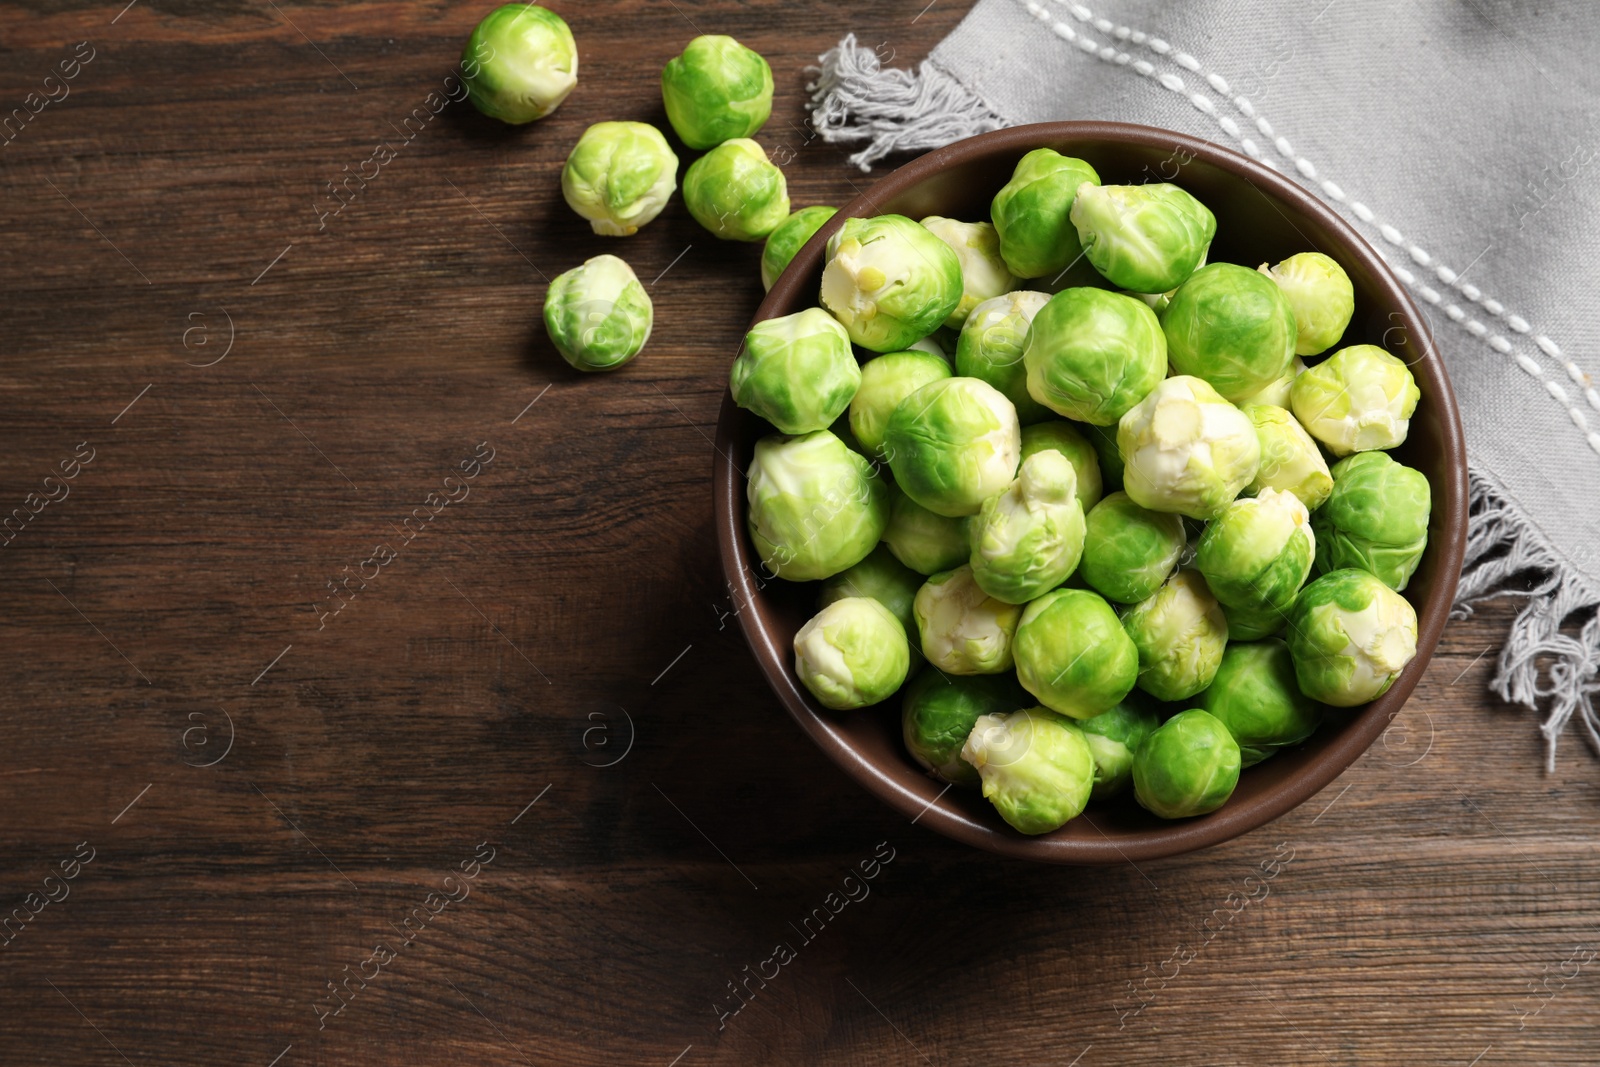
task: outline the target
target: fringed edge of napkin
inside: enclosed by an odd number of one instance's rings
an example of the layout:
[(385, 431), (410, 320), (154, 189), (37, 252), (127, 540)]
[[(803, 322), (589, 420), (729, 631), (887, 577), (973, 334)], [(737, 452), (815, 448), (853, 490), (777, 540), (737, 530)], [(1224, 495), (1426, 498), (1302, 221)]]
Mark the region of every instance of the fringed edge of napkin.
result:
[[(1588, 592), (1520, 511), (1514, 509), (1486, 474), (1471, 469), (1469, 541), (1452, 618), (1468, 617), (1476, 604), (1507, 595), (1528, 600), (1512, 625), (1488, 688), (1504, 701), (1537, 711), (1544, 703), (1547, 768), (1553, 772), (1557, 741), (1576, 716), (1594, 750), (1600, 755), (1600, 713), (1594, 698), (1600, 691), (1600, 598)], [(814, 127), (828, 143), (867, 144), (849, 158), (864, 171), (891, 152), (931, 150), (1007, 124), (980, 97), (935, 64), (924, 60), (916, 72), (883, 67), (878, 53), (858, 44), (852, 33), (821, 57), (811, 85)], [(1574, 635), (1567, 621), (1586, 612), (1590, 616)]]
[[(1600, 690), (1600, 598), (1588, 592), (1518, 510), (1514, 509), (1487, 476), (1469, 469), (1470, 499), (1469, 537), (1453, 618), (1470, 616), (1475, 604), (1500, 597), (1526, 597), (1527, 602), (1511, 626), (1489, 689), (1506, 702), (1538, 710), (1542, 701), (1548, 701), (1541, 730), (1546, 740), (1547, 770), (1554, 771), (1556, 742), (1575, 716), (1593, 748), (1600, 755), (1600, 712), (1593, 699)], [(1566, 621), (1587, 611), (1589, 617), (1576, 634), (1567, 632)]]
[(928, 150), (1005, 125), (999, 116), (960, 82), (925, 60), (916, 71), (883, 67), (877, 52), (857, 44), (854, 34), (849, 34), (834, 48), (819, 57), (820, 67), (809, 68), (817, 79), (807, 87), (813, 93), (813, 126), (828, 143), (868, 143), (849, 160), (867, 172), (872, 164), (891, 152)]

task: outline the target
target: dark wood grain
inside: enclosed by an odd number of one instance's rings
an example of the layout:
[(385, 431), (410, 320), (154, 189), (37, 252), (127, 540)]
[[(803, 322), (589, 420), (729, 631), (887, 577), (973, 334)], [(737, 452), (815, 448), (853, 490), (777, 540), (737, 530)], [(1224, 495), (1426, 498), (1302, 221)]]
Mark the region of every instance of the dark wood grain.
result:
[[(580, 90), (549, 121), (512, 131), (451, 104), (319, 232), (318, 197), (442, 84), (480, 8), (448, 4), (95, 3), (1, 4), (0, 106), (18, 106), (83, 39), (96, 51), (70, 88), (1, 149), (0, 512), (18, 506), (85, 441), (94, 458), (0, 553), (4, 648), (0, 909), (21, 908), (76, 851), (94, 858), (0, 952), (0, 1061), (6, 1064), (681, 1063), (1582, 1063), (1600, 1052), (1595, 762), (1570, 738), (1550, 775), (1529, 715), (1488, 699), (1484, 687), (1509, 608), (1457, 623), (1395, 728), (1322, 795), (1268, 828), (1199, 855), (1117, 870), (1047, 870), (973, 854), (889, 814), (829, 766), (780, 711), (731, 625), (711, 537), (709, 436), (743, 324), (758, 303), (757, 248), (715, 242), (679, 204), (626, 244), (595, 238), (562, 204), (556, 179), (567, 148), (591, 121), (661, 118), (657, 71), (696, 31), (733, 33), (771, 58), (779, 95), (763, 144), (784, 153), (794, 203), (840, 203), (868, 180), (805, 130), (805, 66), (849, 29), (909, 64), (956, 24), (966, 4), (600, 2), (563, 5), (583, 50)], [(580, 377), (554, 355), (537, 322), (545, 281), (590, 255), (621, 249), (652, 289), (658, 326), (647, 353), (615, 376)], [(409, 543), (399, 525), (485, 442), (495, 458)], [(797, 928), (876, 853), (891, 858), (809, 941)], [(359, 570), (381, 543), (397, 553), (330, 618), (329, 582)], [(735, 1015), (732, 991), (782, 944), (795, 954)], [(328, 984), (366, 969), (341, 1014), (318, 1021)]]

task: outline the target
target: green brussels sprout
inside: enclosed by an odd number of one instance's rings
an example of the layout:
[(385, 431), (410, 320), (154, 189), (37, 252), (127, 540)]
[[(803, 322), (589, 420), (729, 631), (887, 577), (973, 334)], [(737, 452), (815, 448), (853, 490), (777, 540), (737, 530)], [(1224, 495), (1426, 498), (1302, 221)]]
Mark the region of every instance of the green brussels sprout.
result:
[(1087, 424), (1078, 424), (1095, 452), (1101, 474), (1103, 492), (1115, 492), (1124, 489), (1125, 467), (1117, 442), (1118, 425), (1114, 424), (1104, 427)]
[(646, 291), (626, 262), (613, 255), (600, 255), (558, 276), (548, 288), (542, 314), (551, 342), (570, 366), (583, 371), (613, 370), (632, 360), (647, 343), (653, 325), (653, 306)]
[(933, 233), (903, 215), (882, 215), (874, 218), (850, 218), (830, 237), (820, 290), (820, 302), (843, 323), (855, 343), (876, 353), (907, 349), (945, 323), (963, 298), (961, 264), (954, 250)]
[(1167, 373), (1166, 342), (1155, 314), (1139, 300), (1101, 289), (1077, 288), (1059, 292), (1034, 316), (1024, 352), (1028, 391), (1035, 400), (1067, 418), (1102, 426), (1114, 424), (1157, 385)]
[(1371, 572), (1396, 591), (1404, 591), (1428, 543), (1428, 524), (1431, 512), (1431, 489), (1425, 474), (1395, 461), (1384, 452), (1361, 452), (1342, 459), (1332, 467), (1333, 489), (1325, 504), (1317, 512), (1312, 524), (1316, 534), (1316, 567), (1319, 574), (1351, 566)]
[(1307, 252), (1290, 256), (1269, 269), (1264, 262), (1258, 269), (1279, 286), (1290, 303), (1297, 326), (1296, 354), (1301, 355), (1317, 355), (1331, 347), (1340, 340), (1354, 313), (1354, 290), (1348, 275), (1336, 261), (1321, 253)]
[(1021, 833), (1035, 835), (1051, 832), (1082, 813), (1089, 799), (1095, 776), (1095, 765), (1091, 750), (1081, 730), (1074, 724), (1043, 708), (1030, 708), (1004, 715), (986, 714), (978, 718), (960, 754), (981, 776), (983, 794), (1007, 823)]
[(1120, 794), (1131, 785), (1134, 755), (1143, 742), (1160, 724), (1160, 716), (1131, 695), (1108, 711), (1077, 723), (1089, 745), (1095, 764), (1094, 783), (1090, 799), (1102, 799)]
[(966, 562), (970, 553), (966, 531), (968, 519), (943, 516), (928, 510), (909, 497), (892, 480), (889, 484), (891, 497), (890, 521), (883, 534), (883, 544), (897, 560), (917, 574), (930, 576), (959, 567)]
[(1031, 455), (1050, 450), (1059, 452), (1072, 463), (1076, 474), (1076, 495), (1086, 514), (1102, 498), (1103, 484), (1096, 452), (1092, 444), (1076, 426), (1065, 421), (1053, 419), (1048, 421), (1024, 426), (1021, 432), (1021, 459), (1024, 463)]
[(1395, 448), (1405, 440), (1411, 418), (1421, 394), (1407, 365), (1378, 346), (1363, 344), (1342, 348), (1326, 360), (1297, 376), (1291, 390), (1291, 410), (1307, 431), (1337, 457), (1357, 452)]
[(1078, 260), (1082, 252), (1077, 231), (1070, 219), (1074, 201), (1083, 183), (1099, 184), (1098, 174), (1085, 162), (1044, 147), (1028, 152), (1018, 163), (1009, 182), (997, 194), (991, 204), (991, 218), (999, 239), (1001, 256), (1012, 274), (1020, 278), (1039, 278), (1058, 275)]
[(1289, 649), (1283, 641), (1273, 638), (1261, 641), (1229, 643), (1212, 683), (1194, 702), (1225, 725), (1240, 747), (1242, 766), (1249, 767), (1269, 757), (1279, 749), (1301, 743), (1314, 732), (1321, 720), (1322, 708), (1300, 691)]
[(1328, 572), (1305, 586), (1289, 617), (1288, 643), (1300, 691), (1313, 699), (1341, 708), (1367, 703), (1385, 692), (1416, 654), (1417, 616), (1409, 602), (1368, 571), (1350, 568)]
[(800, 312), (759, 322), (747, 332), (741, 351), (730, 369), (730, 391), (736, 404), (764, 418), (784, 434), (799, 434), (826, 428), (847, 409), (863, 377), (843, 327), (822, 309), (812, 308)]
[(1076, 474), (1071, 462), (1054, 450), (1038, 453), (1020, 465), (1018, 478), (1006, 490), (984, 501), (979, 513), (966, 523), (971, 549), (970, 563), (977, 583), (990, 596), (1014, 604), (1024, 604), (1060, 585), (1077, 568), (1083, 545), (1085, 522), (1082, 506), (1076, 496)]
[(931, 576), (916, 595), (913, 606), (923, 653), (935, 668), (955, 675), (1000, 674), (1013, 666), (1013, 638), (1022, 608), (991, 598), (976, 584), (970, 567), (966, 566)]
[(956, 253), (962, 274), (963, 292), (959, 303), (946, 320), (945, 325), (958, 330), (962, 328), (971, 312), (981, 303), (1012, 291), (1019, 280), (1009, 272), (1000, 255), (998, 237), (992, 224), (987, 222), (970, 223), (937, 216), (930, 216), (921, 220), (921, 224), (944, 242)]
[(1153, 595), (1128, 609), (1121, 623), (1138, 651), (1139, 669), (1137, 687), (1161, 701), (1183, 701), (1209, 687), (1220, 662), (1228, 637), (1228, 625), (1219, 605), (1198, 571), (1185, 569), (1177, 572)]
[(871, 455), (884, 459), (884, 436), (890, 417), (900, 401), (926, 384), (953, 376), (949, 364), (942, 356), (916, 349), (882, 354), (861, 365), (859, 385), (849, 403), (849, 418), (851, 430), (864, 449)]
[(1280, 406), (1264, 405), (1248, 405), (1241, 409), (1254, 425), (1261, 451), (1261, 460), (1256, 476), (1246, 488), (1245, 493), (1258, 494), (1270, 488), (1293, 493), (1313, 512), (1321, 506), (1333, 489), (1333, 480), (1327, 464), (1315, 442), (1289, 411)]
[(1275, 382), (1288, 371), (1294, 356), (1296, 326), (1293, 311), (1282, 291), (1267, 276), (1231, 263), (1212, 263), (1198, 270), (1176, 290), (1160, 319), (1166, 342), (1169, 362), (1176, 372), (1204, 379), (1229, 401), (1241, 401)]
[(1192, 709), (1178, 713), (1150, 734), (1134, 755), (1133, 774), (1135, 797), (1139, 804), (1160, 818), (1175, 819), (1207, 814), (1221, 807), (1231, 796), (1237, 784), (1241, 767), (1241, 751), (1226, 725), (1204, 710)]
[(1086, 516), (1086, 532), (1079, 572), (1089, 586), (1112, 601), (1134, 605), (1154, 595), (1172, 573), (1187, 546), (1183, 520), (1178, 514), (1148, 510), (1133, 502), (1124, 491), (1105, 496)]
[(681, 53), (666, 64), (661, 75), (662, 98), (669, 121), (686, 146), (699, 150), (711, 148), (731, 139), (751, 138), (770, 117), (774, 85), (771, 69), (762, 56), (726, 35), (704, 35), (694, 38)]
[(1270, 632), (1277, 632), (1310, 573), (1317, 546), (1306, 506), (1294, 494), (1268, 488), (1257, 496), (1237, 499), (1205, 529), (1198, 542), (1195, 563), (1217, 600), (1239, 613), (1249, 632), (1268, 626)]
[(1165, 183), (1101, 186), (1087, 183), (1079, 188), (1070, 213), (1086, 258), (1106, 278), (1120, 288), (1146, 294), (1162, 294), (1183, 284), (1202, 262), (1217, 227), (1213, 213), (1180, 187)]
[(1228, 623), (1230, 640), (1249, 642), (1276, 635), (1282, 631), (1287, 624), (1287, 612), (1270, 605), (1259, 605), (1244, 607), (1233, 607), (1224, 604), (1221, 609)]
[(906, 494), (930, 511), (953, 518), (977, 513), (984, 500), (1008, 487), (1016, 472), (1020, 456), (1020, 430), (1013, 405), (998, 390), (977, 378), (951, 377), (926, 384), (902, 400), (891, 415), (884, 436), (884, 446), (895, 480)]
[(566, 160), (562, 175), (562, 191), (567, 204), (582, 217), (590, 221), (594, 233), (605, 236), (629, 236), (658, 216), (675, 190), (678, 161), (662, 134), (651, 125), (637, 122), (603, 122), (588, 127)]
[(1241, 408), (1253, 405), (1268, 405), (1287, 410), (1290, 405), (1290, 394), (1295, 377), (1307, 368), (1305, 363), (1297, 356), (1292, 359), (1289, 369), (1281, 376), (1254, 393), (1235, 402)]
[(958, 567), (967, 561), (970, 551), (966, 531), (966, 519), (940, 515), (928, 510), (894, 486), (892, 496), (890, 520), (882, 536), (885, 544), (896, 559), (915, 572), (929, 576)]
[(795, 211), (766, 237), (761, 260), (761, 275), (764, 288), (769, 292), (779, 277), (802, 248), (837, 212), (837, 208), (829, 206), (810, 206)]
[(720, 239), (752, 242), (765, 238), (789, 217), (790, 206), (785, 177), (757, 142), (746, 138), (737, 138), (722, 143), (693, 162), (686, 171), (683, 185), (684, 201), (691, 215), (707, 230)]
[(1124, 487), (1133, 501), (1151, 510), (1170, 511), (1201, 520), (1213, 519), (1254, 479), (1259, 467), (1261, 449), (1253, 423), (1201, 378), (1179, 375), (1166, 379), (1122, 418), (1118, 428), (1117, 445), (1125, 462)]
[(1011, 674), (993, 675), (951, 676), (930, 667), (919, 672), (905, 687), (902, 705), (902, 734), (907, 748), (915, 760), (938, 779), (960, 786), (977, 786), (980, 782), (979, 772), (961, 757), (961, 751), (978, 718), (987, 714), (1004, 714), (1029, 706), (1032, 702)]
[(1013, 653), (1020, 683), (1046, 707), (1076, 719), (1087, 719), (1109, 710), (1126, 697), (1137, 681), (1139, 662), (1138, 649), (1127, 635), (1112, 608), (1097, 594), (1082, 590), (1058, 589), (1039, 597), (1026, 606), (1017, 625)]
[(854, 565), (867, 556), (880, 539), (889, 519), (888, 487), (868, 462), (826, 429), (798, 436), (773, 435), (757, 440), (748, 472), (747, 490), (749, 535), (768, 573), (794, 582), (827, 578)]
[(905, 629), (892, 613), (877, 600), (867, 597), (848, 597), (825, 606), (797, 632), (793, 642), (796, 675), (819, 702), (832, 710), (847, 710), (877, 704), (894, 694), (904, 682), (909, 668), (909, 649)]
[[(889, 551), (886, 545), (880, 544), (858, 563), (824, 580), (819, 595), (818, 607), (822, 608), (848, 597), (869, 597), (879, 602), (895, 616), (910, 638), (917, 634), (912, 605), (915, 595), (923, 583), (923, 577), (900, 563)], [(913, 664), (920, 662), (920, 650), (914, 647), (911, 651)]]
[(1024, 425), (1050, 418), (1054, 413), (1032, 398), (1028, 391), (1023, 353), (1030, 325), (1035, 315), (1050, 299), (1048, 294), (1018, 290), (986, 300), (972, 308), (960, 332), (954, 357), (957, 374), (982, 379), (1002, 392), (1016, 407), (1019, 419)]
[(476, 25), (460, 57), (470, 101), (481, 113), (511, 124), (523, 124), (545, 117), (563, 102), (577, 83), (578, 59), (574, 38), (566, 22), (547, 8), (519, 2), (498, 7)]

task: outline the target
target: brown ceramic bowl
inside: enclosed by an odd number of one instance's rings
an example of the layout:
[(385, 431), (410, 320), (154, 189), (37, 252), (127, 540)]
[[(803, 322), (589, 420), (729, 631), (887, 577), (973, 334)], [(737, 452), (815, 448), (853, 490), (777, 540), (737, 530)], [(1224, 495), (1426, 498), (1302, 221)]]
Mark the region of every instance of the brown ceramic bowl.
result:
[(830, 712), (815, 702), (792, 674), (792, 637), (816, 609), (817, 583), (794, 584), (764, 577), (746, 534), (745, 470), (755, 441), (773, 429), (726, 398), (720, 414), (714, 475), (715, 506), (722, 563), (743, 630), (775, 694), (806, 733), (855, 780), (910, 819), (969, 845), (1010, 856), (1063, 864), (1109, 864), (1174, 855), (1216, 844), (1269, 822), (1323, 789), (1367, 748), (1395, 716), (1423, 674), (1446, 622), (1463, 557), (1467, 524), (1466, 463), (1458, 412), (1445, 371), (1420, 312), (1375, 250), (1332, 210), (1298, 184), (1242, 156), (1190, 136), (1155, 128), (1107, 122), (1060, 122), (1012, 128), (976, 136), (925, 155), (885, 177), (843, 209), (803, 248), (760, 306), (755, 322), (816, 306), (825, 242), (846, 218), (891, 213), (987, 220), (991, 201), (1024, 153), (1045, 146), (1089, 161), (1106, 183), (1130, 184), (1171, 179), (1211, 208), (1219, 223), (1209, 259), (1253, 266), (1307, 250), (1322, 251), (1342, 263), (1355, 286), (1356, 311), (1342, 344), (1379, 343), (1411, 364), (1422, 394), (1407, 440), (1394, 455), (1429, 476), (1433, 491), (1429, 547), (1405, 595), (1419, 615), (1418, 655), (1386, 694), (1369, 705), (1334, 715), (1308, 742), (1245, 771), (1231, 800), (1216, 813), (1188, 820), (1160, 821), (1128, 798), (1092, 807), (1057, 832), (1031, 838), (1011, 830), (977, 791), (949, 787), (925, 774), (902, 746), (898, 697), (869, 710)]

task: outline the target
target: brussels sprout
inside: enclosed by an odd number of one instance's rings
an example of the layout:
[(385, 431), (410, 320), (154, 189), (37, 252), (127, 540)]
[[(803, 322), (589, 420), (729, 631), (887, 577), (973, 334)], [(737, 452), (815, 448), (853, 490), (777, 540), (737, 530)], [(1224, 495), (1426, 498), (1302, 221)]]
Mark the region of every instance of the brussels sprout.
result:
[(1254, 479), (1259, 467), (1261, 451), (1253, 423), (1200, 378), (1178, 375), (1164, 380), (1120, 420), (1117, 443), (1125, 463), (1124, 486), (1130, 498), (1151, 510), (1170, 511), (1203, 520), (1215, 517)]
[(1073, 203), (1083, 183), (1099, 184), (1099, 177), (1090, 165), (1079, 159), (1065, 156), (1045, 147), (1028, 152), (1018, 163), (1009, 182), (997, 194), (991, 204), (991, 217), (999, 239), (1001, 255), (1011, 273), (1020, 278), (1039, 278), (1058, 275), (1078, 260), (1083, 251), (1071, 217)]
[(1089, 745), (1095, 764), (1094, 786), (1091, 791), (1091, 799), (1102, 799), (1120, 794), (1131, 784), (1134, 755), (1143, 742), (1160, 724), (1159, 716), (1131, 695), (1110, 710), (1077, 723)]
[(850, 218), (830, 237), (820, 290), (820, 302), (843, 323), (855, 343), (874, 352), (905, 350), (944, 324), (962, 300), (963, 286), (960, 262), (955, 252), (933, 233), (903, 215), (883, 215), (874, 218)]
[(1084, 185), (1079, 188), (1070, 214), (1086, 257), (1101, 274), (1118, 287), (1139, 293), (1162, 294), (1183, 284), (1202, 261), (1217, 228), (1212, 212), (1180, 187), (1164, 183), (1133, 185)]
[(1201, 815), (1217, 810), (1230, 798), (1237, 784), (1241, 765), (1240, 747), (1224, 724), (1204, 710), (1192, 709), (1178, 713), (1153, 732), (1136, 751), (1133, 767), (1134, 794), (1139, 804), (1160, 818), (1173, 819)]
[(1223, 605), (1222, 610), (1228, 623), (1230, 640), (1250, 642), (1279, 634), (1287, 624), (1287, 612), (1271, 605), (1242, 607)]
[(1073, 420), (1104, 426), (1114, 424), (1157, 385), (1167, 373), (1166, 342), (1155, 314), (1139, 300), (1100, 289), (1076, 288), (1057, 293), (1035, 316), (1027, 336), (1024, 358), (1029, 393), (1046, 407)]
[(770, 115), (774, 84), (768, 61), (733, 38), (725, 35), (705, 35), (694, 38), (681, 54), (668, 61), (661, 74), (662, 95), (668, 119), (684, 144), (693, 149), (707, 149), (732, 139), (750, 138), (765, 124)]
[(1023, 353), (1030, 324), (1037, 313), (1050, 299), (1048, 294), (1029, 291), (1016, 291), (986, 300), (972, 309), (960, 333), (955, 355), (955, 364), (958, 375), (982, 379), (1002, 392), (1015, 406), (1020, 420), (1024, 425), (1052, 417), (1052, 413), (1028, 393)]
[[(944, 357), (919, 350), (885, 353), (871, 360), (860, 367), (860, 383), (849, 403), (850, 428), (862, 446), (871, 455), (884, 458), (884, 434), (890, 417), (900, 401), (926, 384), (953, 376)], [(811, 309), (820, 314), (827, 314), (819, 309)]]
[(590, 222), (593, 232), (605, 236), (629, 236), (658, 216), (676, 188), (677, 158), (660, 132), (648, 124), (636, 122), (600, 122), (587, 128), (566, 160), (561, 179), (564, 198), (573, 211)]
[(1296, 330), (1293, 311), (1282, 291), (1266, 276), (1233, 263), (1213, 263), (1199, 269), (1177, 289), (1160, 319), (1172, 368), (1178, 373), (1203, 378), (1229, 401), (1243, 400), (1275, 382), (1287, 372), (1293, 359)]
[(931, 577), (918, 592), (912, 604), (924, 655), (934, 667), (955, 675), (1000, 674), (1013, 666), (1013, 638), (1022, 609), (987, 596), (974, 580), (970, 567), (964, 566)]
[[(900, 563), (889, 551), (886, 545), (880, 544), (858, 563), (830, 577), (822, 583), (818, 604), (820, 608), (849, 597), (869, 597), (879, 602), (895, 616), (914, 643), (917, 632), (912, 606), (915, 595), (923, 583), (923, 577)], [(913, 665), (921, 661), (920, 649), (911, 648)]]
[(798, 631), (793, 641), (796, 675), (817, 700), (829, 709), (844, 710), (869, 706), (887, 699), (903, 685), (909, 668), (909, 648), (904, 627), (884, 605), (869, 597), (848, 597), (825, 606)]
[(1308, 433), (1337, 456), (1396, 447), (1405, 440), (1411, 418), (1421, 394), (1406, 364), (1378, 346), (1363, 344), (1342, 348), (1326, 360), (1298, 375), (1291, 390), (1291, 409)]
[(1292, 359), (1289, 369), (1281, 376), (1254, 393), (1235, 402), (1241, 408), (1253, 405), (1268, 405), (1287, 410), (1290, 405), (1290, 393), (1294, 379), (1298, 374), (1306, 369), (1304, 362), (1297, 356)]
[(1431, 512), (1431, 491), (1427, 477), (1419, 471), (1397, 462), (1382, 452), (1362, 452), (1347, 457), (1332, 466), (1333, 490), (1326, 503), (1318, 510), (1312, 524), (1316, 532), (1316, 566), (1319, 574), (1348, 567), (1370, 571), (1395, 591), (1403, 591), (1419, 563), (1428, 541), (1428, 524)]
[(1079, 572), (1088, 585), (1112, 601), (1131, 605), (1148, 599), (1167, 581), (1185, 550), (1186, 538), (1182, 517), (1174, 513), (1151, 511), (1135, 503), (1124, 491), (1108, 495), (1087, 514), (1085, 540)]
[(1317, 546), (1306, 507), (1294, 494), (1268, 488), (1257, 497), (1237, 499), (1205, 529), (1199, 540), (1195, 562), (1214, 595), (1224, 606), (1238, 612), (1245, 630), (1253, 635), (1264, 626), (1269, 634), (1278, 630), (1310, 573)]
[(987, 222), (970, 223), (937, 216), (930, 216), (921, 220), (921, 224), (952, 248), (959, 260), (963, 283), (963, 294), (957, 307), (947, 318), (945, 325), (960, 330), (970, 313), (981, 303), (1009, 292), (1015, 288), (1018, 279), (1010, 273), (1000, 255), (998, 238), (993, 225)]
[(722, 143), (689, 165), (683, 182), (684, 201), (691, 215), (707, 230), (720, 239), (752, 242), (765, 238), (788, 218), (790, 206), (784, 175), (769, 159), (759, 143), (746, 138), (737, 138)]
[(1137, 649), (1139, 662), (1138, 688), (1163, 701), (1183, 701), (1210, 686), (1228, 640), (1228, 627), (1220, 607), (1198, 571), (1181, 569), (1151, 596), (1128, 609), (1121, 622)]
[(825, 429), (798, 436), (773, 435), (757, 440), (747, 476), (748, 530), (758, 555), (769, 573), (794, 582), (827, 578), (860, 562), (878, 542), (888, 522), (888, 488), (866, 460)]
[(778, 278), (801, 249), (837, 212), (837, 208), (829, 206), (811, 206), (794, 211), (767, 236), (761, 260), (761, 275), (764, 289), (770, 291)]
[(1269, 639), (1261, 641), (1229, 643), (1211, 686), (1196, 698), (1195, 703), (1224, 724), (1240, 746), (1242, 766), (1249, 767), (1274, 754), (1278, 749), (1297, 744), (1309, 737), (1320, 723), (1322, 707), (1299, 691), (1288, 646), (1281, 640)]
[(1291, 256), (1269, 269), (1264, 262), (1258, 269), (1280, 286), (1292, 309), (1297, 327), (1296, 354), (1315, 355), (1325, 351), (1340, 340), (1354, 313), (1354, 291), (1348, 275), (1336, 261), (1321, 253), (1307, 252)]
[(1007, 487), (1016, 473), (1020, 456), (1020, 430), (1013, 405), (996, 389), (975, 378), (951, 377), (926, 384), (902, 400), (891, 415), (884, 436), (884, 447), (896, 481), (907, 495), (934, 513), (954, 517), (976, 514), (984, 500)]
[(1011, 674), (995, 675), (950, 676), (930, 667), (919, 672), (905, 688), (902, 706), (902, 733), (907, 748), (915, 760), (939, 779), (956, 785), (975, 786), (981, 781), (978, 771), (961, 757), (961, 751), (978, 718), (987, 714), (1005, 714), (1033, 704)]
[(1261, 461), (1256, 475), (1244, 492), (1258, 494), (1270, 488), (1293, 493), (1313, 512), (1321, 506), (1333, 489), (1333, 480), (1327, 464), (1316, 444), (1290, 412), (1279, 406), (1249, 405), (1241, 409), (1255, 427), (1261, 451)]
[(1125, 467), (1117, 442), (1118, 425), (1114, 424), (1104, 427), (1087, 424), (1079, 424), (1084, 435), (1094, 449), (1101, 474), (1103, 492), (1115, 492), (1124, 489)]
[(1053, 420), (1024, 426), (1021, 432), (1021, 458), (1024, 463), (1031, 455), (1050, 450), (1059, 452), (1072, 463), (1076, 474), (1076, 495), (1086, 514), (1102, 498), (1103, 484), (1096, 452), (1092, 444), (1077, 427), (1062, 420)]
[(1363, 704), (1384, 693), (1416, 654), (1417, 618), (1411, 604), (1368, 571), (1349, 568), (1329, 572), (1307, 585), (1297, 600), (1289, 618), (1288, 643), (1300, 690), (1311, 698), (1340, 708)]
[(478, 23), (464, 47), (461, 62), (470, 100), (481, 113), (511, 124), (523, 124), (542, 118), (557, 108), (577, 84), (578, 58), (574, 38), (566, 22), (547, 8), (521, 3), (500, 6)]
[(1082, 552), (1085, 524), (1082, 506), (1076, 496), (1076, 473), (1070, 461), (1054, 450), (1038, 453), (1020, 465), (1019, 476), (1008, 489), (984, 501), (979, 514), (968, 521), (967, 529), (971, 547), (970, 561), (975, 580), (987, 594), (1009, 603), (1024, 604), (1061, 584), (1076, 569)]
[(979, 771), (983, 792), (1006, 822), (1021, 833), (1035, 835), (1054, 831), (1081, 813), (1088, 801), (1096, 774), (1092, 752), (1079, 727), (1043, 708), (1030, 708), (1005, 715), (987, 714), (978, 718), (961, 751), (962, 758)]
[(542, 315), (552, 343), (571, 367), (586, 371), (614, 370), (633, 359), (647, 343), (653, 324), (653, 303), (627, 263), (614, 255), (600, 255), (558, 276), (548, 287)]
[(1046, 707), (1077, 719), (1087, 719), (1109, 710), (1126, 697), (1138, 678), (1139, 653), (1110, 606), (1097, 594), (1082, 590), (1058, 589), (1033, 600), (1024, 610), (1017, 626), (1014, 654), (1019, 682)]
[(896, 559), (915, 572), (929, 576), (958, 567), (967, 561), (970, 551), (966, 531), (966, 520), (940, 515), (926, 509), (895, 487), (892, 496), (890, 520), (882, 536), (884, 542)]
[(825, 429), (847, 409), (863, 377), (843, 327), (823, 310), (814, 308), (757, 323), (746, 335), (742, 349), (730, 368), (730, 388), (735, 403), (765, 419), (786, 435)]

